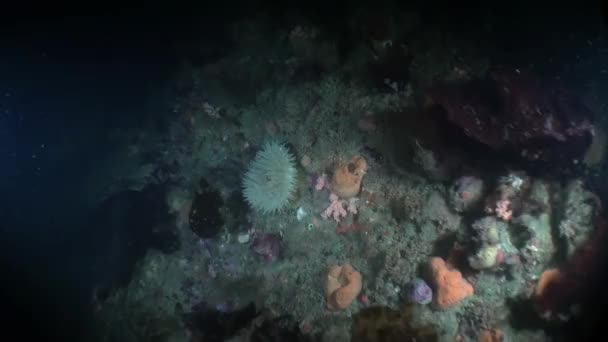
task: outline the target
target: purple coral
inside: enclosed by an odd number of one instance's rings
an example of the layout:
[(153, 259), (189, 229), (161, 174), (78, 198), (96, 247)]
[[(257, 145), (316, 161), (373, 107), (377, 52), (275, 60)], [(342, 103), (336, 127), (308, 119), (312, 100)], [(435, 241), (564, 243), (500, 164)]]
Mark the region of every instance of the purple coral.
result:
[(408, 293), (407, 291), (408, 300), (411, 302), (424, 305), (429, 304), (432, 300), (433, 295), (432, 290), (429, 286), (424, 280), (417, 278), (409, 284)]
[(282, 238), (279, 234), (273, 233), (260, 233), (255, 235), (251, 247), (253, 253), (262, 257), (263, 257), (266, 262), (272, 262), (277, 260), (281, 255), (283, 247), (283, 243)]

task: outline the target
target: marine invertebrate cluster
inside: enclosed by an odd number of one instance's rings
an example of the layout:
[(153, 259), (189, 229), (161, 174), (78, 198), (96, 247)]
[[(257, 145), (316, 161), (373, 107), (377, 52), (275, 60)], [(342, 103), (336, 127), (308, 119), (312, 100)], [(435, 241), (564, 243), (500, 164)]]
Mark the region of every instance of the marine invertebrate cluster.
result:
[(344, 310), (355, 300), (361, 291), (362, 287), (362, 275), (349, 264), (345, 264), (343, 265), (337, 265), (330, 267), (327, 277), (325, 291), (328, 308), (332, 310)]
[(474, 288), (463, 278), (461, 273), (458, 270), (452, 269), (446, 264), (444, 260), (438, 257), (434, 257), (429, 261), (430, 269), (436, 294), (433, 301), (433, 306), (440, 310), (445, 310), (455, 305), (465, 298), (474, 295)]
[(268, 213), (277, 211), (285, 207), (294, 194), (297, 174), (295, 158), (284, 145), (274, 142), (266, 142), (261, 150), (255, 156), (243, 178), (243, 193), (246, 200), (252, 208), (263, 213)]

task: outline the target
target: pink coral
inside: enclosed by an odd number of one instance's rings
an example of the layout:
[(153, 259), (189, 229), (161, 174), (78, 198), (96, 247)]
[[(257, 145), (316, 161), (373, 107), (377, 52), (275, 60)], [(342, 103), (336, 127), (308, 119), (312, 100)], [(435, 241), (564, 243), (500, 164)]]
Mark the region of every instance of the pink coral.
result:
[(347, 209), (348, 212), (354, 214), (352, 215), (356, 215), (358, 212), (357, 201), (358, 203), (358, 198), (350, 198), (348, 202)]
[(347, 216), (347, 212), (343, 205), (343, 203), (336, 194), (331, 193), (329, 198), (331, 203), (329, 207), (320, 215), (325, 219), (333, 218), (337, 223), (340, 219)]
[(510, 221), (512, 217), (513, 213), (511, 209), (510, 208), (510, 200), (508, 199), (500, 199), (496, 204), (495, 213), (496, 211), (496, 216), (500, 218), (505, 221)]
[(330, 200), (330, 206), (320, 215), (325, 219), (333, 218), (336, 222), (340, 222), (340, 219), (346, 217), (348, 213), (352, 213), (355, 216), (358, 212), (358, 198), (351, 198), (347, 201), (345, 200), (341, 200), (335, 193), (331, 193), (329, 198)]

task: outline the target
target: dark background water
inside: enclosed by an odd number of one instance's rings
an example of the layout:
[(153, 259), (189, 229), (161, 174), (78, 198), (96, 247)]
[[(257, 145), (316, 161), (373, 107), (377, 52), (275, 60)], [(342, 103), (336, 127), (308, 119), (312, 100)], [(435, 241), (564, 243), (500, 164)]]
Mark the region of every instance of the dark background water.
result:
[[(3, 325), (16, 319), (28, 323), (43, 336), (49, 332), (74, 338), (80, 334), (79, 328), (84, 326), (96, 270), (90, 269), (96, 256), (87, 251), (104, 249), (87, 238), (93, 223), (88, 221), (89, 209), (86, 205), (86, 176), (101, 158), (125, 146), (117, 146), (107, 137), (112, 130), (135, 128), (152, 116), (162, 116), (166, 111), (161, 97), (164, 85), (176, 70), (189, 45), (202, 40), (214, 45), (223, 39), (223, 22), (200, 6), (194, 13), (187, 8), (166, 10), (146, 7), (128, 9), (112, 8), (92, 9), (89, 15), (71, 15), (72, 10), (53, 6), (31, 12), (3, 13), (0, 55), (1, 94), (0, 139), (2, 146), (0, 178), (2, 198), (1, 222), (2, 298), (6, 306), (2, 309)], [(99, 239), (98, 245), (106, 244), (108, 239)], [(231, 17), (216, 7), (216, 13)]]
[[(350, 14), (362, 7), (394, 6), (400, 2), (377, 1), (372, 4), (361, 2), (308, 2), (295, 8), (291, 2), (223, 1), (206, 5), (202, 2), (162, 8), (149, 3), (142, 7), (124, 8), (107, 5), (87, 9), (51, 4), (5, 11), (0, 16), (0, 223), (2, 326), (16, 319), (42, 328), (39, 336), (51, 331), (75, 338), (84, 324), (95, 271), (89, 267), (94, 255), (85, 253), (92, 241), (84, 238), (87, 234), (89, 208), (84, 205), (85, 179), (95, 162), (123, 146), (117, 146), (107, 137), (115, 128), (128, 129), (167, 112), (163, 89), (183, 60), (203, 63), (219, 56), (230, 48), (229, 24), (235, 20), (251, 17), (257, 11), (268, 11), (272, 26), (289, 24), (288, 12), (294, 12), (338, 34), (346, 27)], [(435, 2), (419, 1), (406, 4), (421, 12), (424, 20), (466, 37), (480, 37), (497, 41), (494, 58), (515, 63), (545, 63), (546, 70), (559, 69), (582, 58), (591, 62), (570, 74), (573, 81), (583, 81), (590, 75), (601, 78), (597, 71), (606, 52), (590, 46), (582, 37), (592, 38), (606, 28), (600, 2), (573, 2), (568, 5), (506, 2), (491, 5), (487, 2)]]

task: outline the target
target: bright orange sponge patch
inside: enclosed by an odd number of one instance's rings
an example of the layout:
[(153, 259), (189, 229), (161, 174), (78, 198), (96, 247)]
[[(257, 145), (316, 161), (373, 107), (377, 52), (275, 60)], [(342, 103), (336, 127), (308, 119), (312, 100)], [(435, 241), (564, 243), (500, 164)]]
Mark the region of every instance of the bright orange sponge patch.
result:
[(364, 175), (366, 174), (368, 167), (367, 163), (364, 158), (357, 156), (352, 158), (348, 164), (338, 166), (334, 173), (332, 180), (331, 187), (332, 192), (339, 196), (340, 198), (345, 199), (351, 198), (357, 195), (361, 188), (361, 183)]
[(444, 310), (458, 303), (465, 298), (474, 294), (474, 290), (471, 284), (463, 278), (461, 273), (459, 271), (448, 268), (444, 260), (438, 257), (433, 257), (430, 261), (430, 267), (436, 292), (433, 301), (434, 307), (441, 310)]
[(330, 267), (327, 277), (327, 279), (325, 291), (328, 308), (332, 310), (344, 310), (355, 300), (361, 291), (362, 287), (362, 275), (354, 269), (349, 263), (344, 265), (338, 265)]

